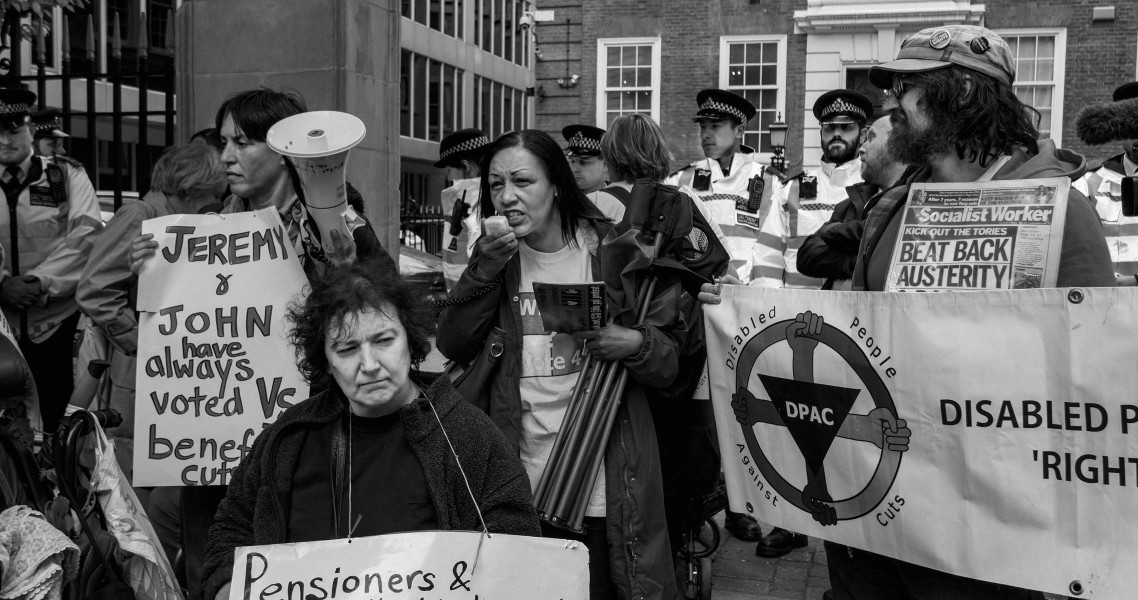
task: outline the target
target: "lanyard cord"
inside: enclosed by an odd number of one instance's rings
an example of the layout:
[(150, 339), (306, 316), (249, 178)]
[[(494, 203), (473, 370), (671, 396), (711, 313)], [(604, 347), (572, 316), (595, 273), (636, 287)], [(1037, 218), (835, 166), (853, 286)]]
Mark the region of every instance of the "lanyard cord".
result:
[(443, 424), (433, 404), (430, 399), (426, 399), (427, 404), (429, 405), (438, 423), (450, 450), (455, 459), (457, 465), (469, 495), (474, 505), (486, 537), (491, 537), (485, 522), (478, 502), (472, 491), (467, 477), (462, 466), (458, 456)]

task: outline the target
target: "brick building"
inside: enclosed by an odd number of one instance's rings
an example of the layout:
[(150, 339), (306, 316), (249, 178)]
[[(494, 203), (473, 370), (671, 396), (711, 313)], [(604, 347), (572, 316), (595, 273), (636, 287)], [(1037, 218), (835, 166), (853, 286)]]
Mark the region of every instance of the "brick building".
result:
[(868, 68), (892, 58), (906, 36), (922, 28), (952, 23), (984, 25), (1007, 38), (1018, 58), (1017, 89), (1023, 99), (1041, 111), (1040, 129), (1062, 145), (1099, 159), (1117, 150), (1085, 147), (1074, 134), (1074, 118), (1081, 106), (1106, 99), (1117, 84), (1138, 78), (1138, 5), (1116, 0), (992, 0), (986, 3), (951, 0), (540, 0), (537, 8), (553, 18), (535, 27), (537, 39), (535, 126), (558, 136), (563, 125), (578, 122), (604, 126), (622, 112), (646, 112), (662, 125), (679, 166), (701, 156), (697, 129), (689, 120), (695, 110), (694, 95), (701, 89), (714, 86), (742, 91), (761, 111), (748, 130), (746, 143), (771, 156), (767, 127), (781, 114), (788, 126), (788, 159), (815, 166), (820, 160), (817, 125), (809, 108), (821, 93), (839, 87), (857, 88), (880, 104), (881, 94), (867, 82)]

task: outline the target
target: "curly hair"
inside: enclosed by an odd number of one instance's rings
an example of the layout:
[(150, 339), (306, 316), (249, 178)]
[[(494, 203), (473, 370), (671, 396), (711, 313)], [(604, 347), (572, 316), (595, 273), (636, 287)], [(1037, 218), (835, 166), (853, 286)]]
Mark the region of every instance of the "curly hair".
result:
[(602, 154), (613, 173), (614, 180), (633, 182), (638, 179), (649, 179), (653, 181), (662, 181), (668, 175), (672, 158), (663, 134), (658, 124), (647, 115), (637, 113), (618, 116), (611, 124), (602, 138), (601, 144)]
[[(306, 381), (311, 385), (329, 385), (331, 381), (325, 347), (329, 334), (351, 316), (371, 310), (377, 311), (392, 319), (397, 318), (406, 332), (412, 365), (415, 369), (430, 351), (429, 333), (430, 329), (429, 319), (422, 303), (416, 301), (410, 285), (401, 278), (397, 272), (374, 263), (364, 261), (348, 266), (330, 270), (322, 277), (313, 278), (307, 296), (290, 304), (287, 317), (292, 325), (289, 338), (297, 353), (297, 365)], [(393, 309), (394, 315), (386, 312)]]
[(986, 167), (999, 157), (1010, 152), (1013, 147), (1020, 146), (1032, 154), (1038, 153), (1038, 130), (1036, 125), (1042, 117), (1037, 110), (1023, 103), (1015, 93), (1013, 88), (977, 71), (954, 65), (949, 67), (920, 73), (913, 76), (915, 84), (924, 89), (921, 103), (933, 113), (935, 122), (950, 122), (955, 128), (951, 140), (959, 158)]
[(502, 151), (512, 148), (522, 148), (536, 157), (543, 168), (547, 179), (556, 191), (557, 207), (561, 217), (562, 238), (569, 244), (574, 245), (578, 220), (605, 221), (610, 220), (588, 198), (577, 185), (564, 152), (554, 139), (543, 131), (530, 129), (510, 132), (501, 136), (486, 149), (481, 162), (480, 200), (482, 217), (489, 217), (495, 214), (489, 180), (490, 165), (494, 157)]

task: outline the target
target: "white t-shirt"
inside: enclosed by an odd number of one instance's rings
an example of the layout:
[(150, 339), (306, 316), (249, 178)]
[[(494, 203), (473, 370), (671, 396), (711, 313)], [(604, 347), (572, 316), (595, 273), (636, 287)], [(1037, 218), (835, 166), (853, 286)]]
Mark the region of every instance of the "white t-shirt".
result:
[[(523, 239), (519, 245), (520, 277), (519, 299), (515, 306), (521, 312), (522, 332), (522, 360), (519, 386), (522, 409), (522, 430), (520, 442), (520, 457), (529, 477), (532, 490), (537, 488), (563, 420), (583, 363), (583, 343), (577, 343), (570, 334), (546, 332), (533, 293), (533, 282), (548, 283), (580, 283), (593, 281), (590, 258), (580, 228), (574, 245), (568, 245), (557, 252), (545, 253), (530, 248)], [(605, 481), (603, 464), (589, 500), (586, 516), (605, 517)]]

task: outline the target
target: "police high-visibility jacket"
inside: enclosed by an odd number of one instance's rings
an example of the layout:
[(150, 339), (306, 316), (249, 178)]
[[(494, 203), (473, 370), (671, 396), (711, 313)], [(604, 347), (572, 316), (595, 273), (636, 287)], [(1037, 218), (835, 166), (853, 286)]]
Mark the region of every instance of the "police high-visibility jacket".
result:
[(1090, 170), (1082, 177), (1073, 183), (1073, 187), (1092, 200), (1096, 206), (1116, 273), (1132, 275), (1138, 272), (1138, 217), (1127, 217), (1122, 215), (1121, 186), (1123, 177), (1138, 174), (1138, 166), (1122, 153), (1106, 160), (1100, 168)]
[(756, 257), (756, 276), (750, 284), (755, 286), (818, 289), (824, 284), (824, 279), (809, 277), (797, 271), (797, 252), (807, 237), (820, 229), (830, 218), (836, 205), (848, 197), (846, 187), (861, 182), (861, 159), (856, 158), (840, 165), (825, 163), (819, 168), (806, 171), (801, 177), (791, 179), (776, 192), (774, 206), (763, 223), (759, 251)]
[[(443, 214), (449, 216), (443, 228), (443, 271), (448, 291), (452, 289), (467, 266), (476, 241), (481, 233), (480, 186), (480, 177), (456, 180), (452, 186), (442, 191), (441, 196)], [(455, 213), (460, 209), (463, 213)]]
[(703, 201), (709, 221), (718, 225), (723, 235), (722, 240), (731, 259), (728, 271), (746, 283), (753, 277), (755, 251), (760, 237), (760, 224), (771, 204), (771, 182), (778, 179), (766, 173), (756, 154), (735, 153), (729, 171), (725, 176), (717, 160), (704, 158), (670, 175), (664, 183), (678, 186), (686, 192)]
[[(7, 198), (9, 211), (0, 209), (0, 239), (4, 252), (3, 276), (30, 275), (38, 278), (43, 292), (38, 303), (26, 309), (28, 336), (32, 342), (41, 342), (55, 332), (61, 322), (76, 311), (75, 290), (93, 244), (102, 227), (98, 203), (94, 189), (85, 171), (70, 164), (58, 163), (48, 157), (32, 156), (20, 165), (21, 181), (31, 181), (19, 194), (15, 205)], [(14, 209), (17, 226), (18, 273), (13, 270), (11, 230), (11, 216)], [(6, 306), (2, 310), (14, 328), (19, 329), (20, 311)], [(53, 188), (48, 179), (49, 172), (62, 172), (61, 182)]]

